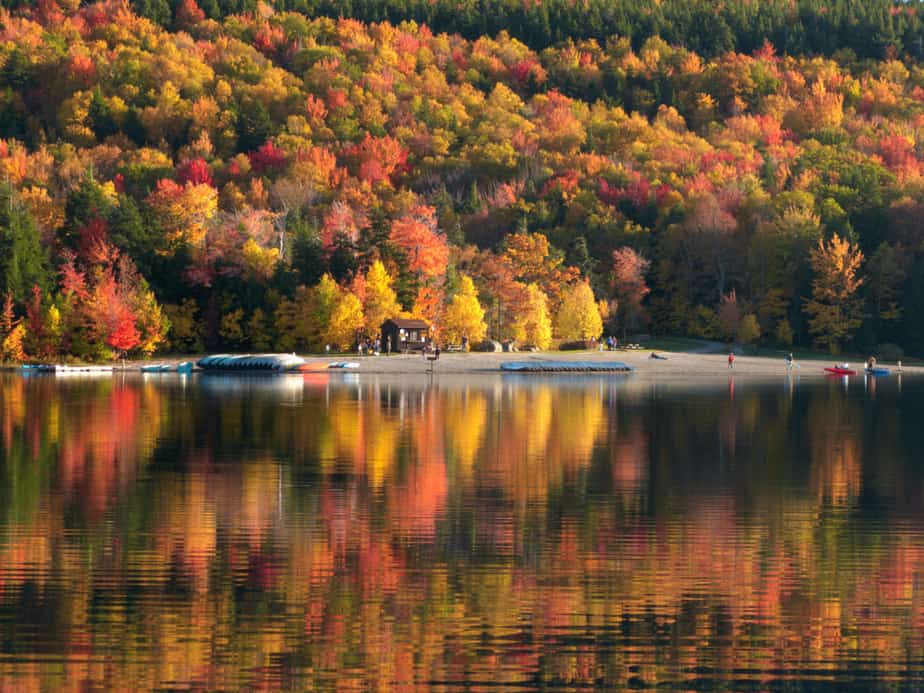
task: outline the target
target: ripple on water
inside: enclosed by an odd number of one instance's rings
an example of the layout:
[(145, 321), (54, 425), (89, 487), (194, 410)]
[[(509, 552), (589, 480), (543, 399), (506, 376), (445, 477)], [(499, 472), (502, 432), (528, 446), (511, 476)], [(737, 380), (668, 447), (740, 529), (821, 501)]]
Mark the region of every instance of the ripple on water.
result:
[(462, 380), (254, 378), (225, 377), (69, 382), (1, 375), (0, 394), (0, 679), (13, 690), (45, 690), (77, 685), (90, 689), (582, 690), (648, 687), (743, 690), (919, 688), (924, 678), (924, 538), (921, 406), (924, 389), (912, 380), (864, 388), (821, 383), (702, 388), (595, 378), (511, 380), (484, 376)]

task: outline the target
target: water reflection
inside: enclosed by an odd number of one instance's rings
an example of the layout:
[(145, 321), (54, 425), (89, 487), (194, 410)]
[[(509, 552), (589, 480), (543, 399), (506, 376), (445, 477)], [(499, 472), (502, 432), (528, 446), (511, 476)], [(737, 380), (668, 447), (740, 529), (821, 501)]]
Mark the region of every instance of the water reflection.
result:
[(918, 685), (924, 649), (924, 537), (921, 508), (921, 384), (884, 380), (876, 384), (784, 381), (783, 386), (725, 382), (708, 391), (627, 379), (488, 377), (405, 381), (349, 374), (297, 376), (120, 378), (65, 381), (0, 375), (0, 679), (14, 690), (164, 688), (369, 689), (628, 686), (657, 685), (685, 688), (775, 688), (798, 683), (837, 688)]

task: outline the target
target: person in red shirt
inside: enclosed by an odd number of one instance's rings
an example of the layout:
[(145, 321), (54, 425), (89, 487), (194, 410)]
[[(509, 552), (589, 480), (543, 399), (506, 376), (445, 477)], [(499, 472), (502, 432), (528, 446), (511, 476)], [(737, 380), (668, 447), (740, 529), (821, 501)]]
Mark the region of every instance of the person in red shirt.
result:
[(733, 370), (735, 357), (731, 351), (728, 356), (728, 368)]

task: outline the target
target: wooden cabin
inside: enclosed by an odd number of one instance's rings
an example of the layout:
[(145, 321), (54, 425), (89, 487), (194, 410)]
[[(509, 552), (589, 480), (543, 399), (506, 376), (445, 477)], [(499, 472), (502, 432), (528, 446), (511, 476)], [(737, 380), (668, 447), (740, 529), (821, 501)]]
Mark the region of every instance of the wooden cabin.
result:
[(382, 352), (406, 352), (414, 350), (421, 350), (430, 343), (429, 332), (430, 327), (426, 321), (418, 319), (393, 318), (385, 321), (381, 327)]

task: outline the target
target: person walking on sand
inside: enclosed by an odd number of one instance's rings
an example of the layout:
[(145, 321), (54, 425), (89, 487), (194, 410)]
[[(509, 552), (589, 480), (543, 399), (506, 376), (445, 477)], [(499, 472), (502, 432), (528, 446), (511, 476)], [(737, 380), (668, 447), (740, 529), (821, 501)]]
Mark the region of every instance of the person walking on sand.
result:
[(786, 360), (787, 364), (787, 368), (790, 372), (793, 369), (794, 363), (793, 355), (791, 352), (787, 354)]
[(733, 352), (729, 352), (728, 357), (728, 368), (733, 370), (734, 366), (735, 357)]

